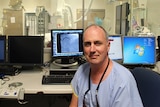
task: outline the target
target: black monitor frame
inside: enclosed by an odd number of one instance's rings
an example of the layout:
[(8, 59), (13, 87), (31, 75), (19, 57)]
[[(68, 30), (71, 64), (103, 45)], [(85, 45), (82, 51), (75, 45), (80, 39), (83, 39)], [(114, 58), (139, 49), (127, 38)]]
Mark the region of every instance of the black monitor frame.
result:
[(44, 47), (44, 36), (22, 36), (18, 35), (20, 36), (8, 36), (8, 65), (16, 66), (20, 66), (26, 68), (34, 68), (36, 66), (41, 66), (43, 65)]

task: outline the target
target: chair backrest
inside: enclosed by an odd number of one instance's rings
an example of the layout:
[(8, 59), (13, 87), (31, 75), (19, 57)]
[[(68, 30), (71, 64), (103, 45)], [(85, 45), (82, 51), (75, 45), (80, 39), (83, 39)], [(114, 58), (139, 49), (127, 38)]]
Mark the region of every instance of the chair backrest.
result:
[(155, 72), (150, 69), (145, 68), (141, 67), (137, 67), (132, 70), (131, 71), (133, 75), (134, 76), (137, 83), (138, 88), (142, 101), (144, 105), (144, 107), (160, 107), (160, 75), (156, 72)]

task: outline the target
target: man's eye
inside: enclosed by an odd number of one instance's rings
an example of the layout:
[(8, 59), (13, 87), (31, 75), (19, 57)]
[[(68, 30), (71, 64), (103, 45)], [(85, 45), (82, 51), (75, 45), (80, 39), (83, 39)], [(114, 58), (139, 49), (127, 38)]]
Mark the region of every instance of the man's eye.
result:
[(88, 47), (92, 44), (90, 43), (86, 42), (88, 43), (84, 43), (85, 48), (86, 47)]
[(95, 42), (94, 44), (97, 46), (101, 45), (103, 43), (99, 42)]

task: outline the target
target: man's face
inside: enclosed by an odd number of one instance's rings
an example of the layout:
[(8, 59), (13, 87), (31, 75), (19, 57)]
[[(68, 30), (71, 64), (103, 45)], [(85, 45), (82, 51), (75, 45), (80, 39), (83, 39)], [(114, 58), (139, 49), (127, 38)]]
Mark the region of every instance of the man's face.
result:
[(109, 46), (109, 41), (106, 40), (105, 34), (103, 30), (99, 28), (90, 28), (84, 33), (83, 42), (84, 54), (88, 62), (90, 62), (92, 64), (98, 64), (103, 63), (103, 62), (107, 57), (108, 59), (108, 53), (110, 45)]

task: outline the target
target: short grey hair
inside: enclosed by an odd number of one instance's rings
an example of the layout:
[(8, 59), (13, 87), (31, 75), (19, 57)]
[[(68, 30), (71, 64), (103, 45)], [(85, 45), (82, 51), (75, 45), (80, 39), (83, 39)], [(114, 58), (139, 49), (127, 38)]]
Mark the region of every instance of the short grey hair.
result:
[(85, 34), (85, 31), (89, 28), (93, 26), (98, 27), (104, 31), (106, 38), (107, 41), (108, 39), (108, 33), (102, 26), (94, 24), (90, 24), (92, 25), (87, 26), (84, 31)]

